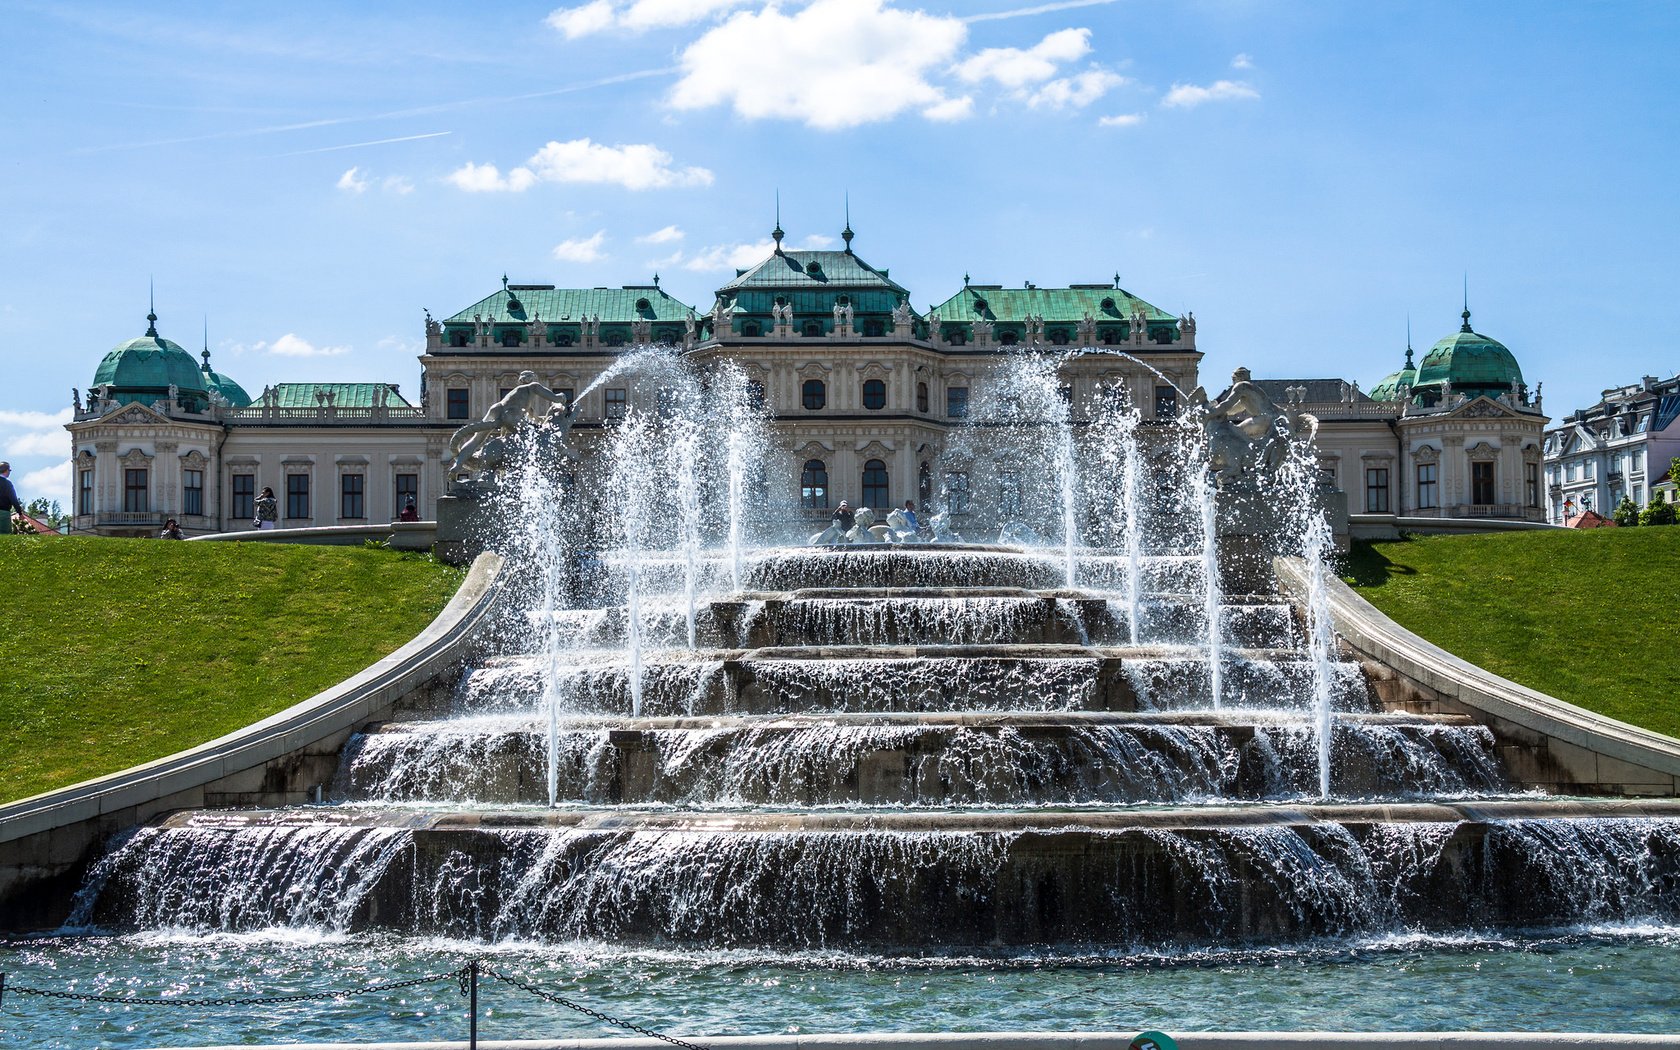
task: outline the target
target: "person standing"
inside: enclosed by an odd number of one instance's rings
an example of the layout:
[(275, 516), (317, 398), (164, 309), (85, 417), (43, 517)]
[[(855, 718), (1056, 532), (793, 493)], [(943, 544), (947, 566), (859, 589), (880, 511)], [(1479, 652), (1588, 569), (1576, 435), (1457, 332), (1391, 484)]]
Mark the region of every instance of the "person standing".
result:
[(278, 502), (271, 487), (265, 486), (255, 502), (255, 515), (253, 526), (258, 529), (273, 529), (277, 528), (278, 512)]
[(843, 534), (848, 532), (854, 527), (855, 519), (855, 513), (849, 506), (848, 501), (842, 500), (832, 516), (832, 524)]
[(10, 462), (0, 462), (0, 534), (13, 534), (13, 513), (24, 514), (26, 510), (9, 478), (11, 467)]

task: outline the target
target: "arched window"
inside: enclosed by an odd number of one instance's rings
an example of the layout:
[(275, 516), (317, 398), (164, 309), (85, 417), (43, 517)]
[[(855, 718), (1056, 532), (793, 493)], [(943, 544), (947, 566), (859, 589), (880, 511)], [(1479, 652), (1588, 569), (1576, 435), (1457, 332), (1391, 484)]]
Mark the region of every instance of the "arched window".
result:
[(886, 387), (884, 381), (879, 379), (870, 379), (863, 382), (862, 393), (863, 404), (866, 409), (877, 410), (884, 408), (886, 401)]
[(1018, 334), (1012, 331), (1007, 331), (1000, 334), (998, 342), (1002, 345), (1016, 345), (1018, 341)]
[(801, 479), (801, 498), (803, 507), (809, 509), (824, 509), (829, 506), (828, 483), (828, 476), (824, 460), (812, 459), (804, 463)]
[(862, 506), (883, 510), (888, 507), (888, 473), (885, 463), (877, 458), (866, 461), (862, 475)]
[(802, 399), (803, 407), (808, 410), (819, 410), (825, 407), (826, 401), (826, 390), (825, 383), (819, 379), (806, 379), (802, 385)]
[(929, 391), (928, 384), (924, 382), (918, 382), (916, 390), (916, 408), (918, 412), (925, 413), (929, 413)]
[(743, 322), (740, 334), (744, 337), (756, 337), (760, 335), (760, 325), (755, 321), (748, 320)]
[(810, 338), (821, 337), (823, 335), (821, 321), (809, 320), (803, 324), (803, 336)]

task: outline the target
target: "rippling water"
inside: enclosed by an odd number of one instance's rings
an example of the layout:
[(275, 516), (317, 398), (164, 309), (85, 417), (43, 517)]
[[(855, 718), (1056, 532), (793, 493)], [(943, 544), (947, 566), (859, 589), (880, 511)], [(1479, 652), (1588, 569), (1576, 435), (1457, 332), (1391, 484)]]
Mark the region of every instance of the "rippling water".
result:
[[(1405, 937), (1206, 953), (892, 958), (838, 954), (621, 950), (598, 944), (482, 944), (369, 937), (154, 934), (47, 938), (0, 943), (8, 985), (107, 995), (183, 998), (296, 994), (380, 983), (456, 969), (475, 954), (506, 973), (605, 1012), (678, 1036), (881, 1031), (1399, 1030), (1493, 1030), (1670, 1033), (1680, 1028), (1674, 973), (1680, 966), (1680, 927), (1621, 925), (1504, 936)], [(460, 1039), (466, 1035), (465, 1000), (453, 981), (350, 1000), (260, 1007), (180, 1008), (64, 1003), (8, 993), (0, 1017), (0, 1043), (45, 1048), (189, 1046), (228, 1043)], [(481, 985), (481, 1038), (609, 1037), (625, 1033), (486, 979)]]

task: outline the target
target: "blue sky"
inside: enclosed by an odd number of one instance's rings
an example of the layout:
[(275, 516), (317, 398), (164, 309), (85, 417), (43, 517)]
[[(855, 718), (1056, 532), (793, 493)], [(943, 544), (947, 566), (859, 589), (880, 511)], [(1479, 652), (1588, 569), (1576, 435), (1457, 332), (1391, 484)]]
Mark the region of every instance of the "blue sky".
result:
[(1680, 370), (1676, 166), (1680, 145), (1679, 4), (1190, 3), (859, 0), (598, 0), (560, 4), (0, 5), (10, 58), (1, 70), (0, 315), (6, 329), (0, 447), (24, 496), (69, 497), (65, 412), (109, 347), (144, 331), (148, 279), (156, 280), (160, 332), (196, 351), (207, 317), (215, 365), (255, 393), (274, 381), (389, 379), (416, 393), (423, 307), (447, 316), (495, 289), (504, 271), (516, 282), (604, 285), (661, 281), (676, 296), (699, 306), (767, 241), (777, 191), (790, 244), (837, 245), (848, 193), (858, 253), (910, 289), (920, 310), (975, 282), (1060, 284), (1110, 279), (1163, 308), (1197, 313), (1205, 383), (1216, 390), (1235, 365), (1268, 377), (1345, 376), (1367, 388), (1402, 361), (1408, 313), (1418, 351), (1456, 329), (1465, 274), (1476, 328), (1510, 345), (1554, 418), (1595, 399), (1602, 388)]

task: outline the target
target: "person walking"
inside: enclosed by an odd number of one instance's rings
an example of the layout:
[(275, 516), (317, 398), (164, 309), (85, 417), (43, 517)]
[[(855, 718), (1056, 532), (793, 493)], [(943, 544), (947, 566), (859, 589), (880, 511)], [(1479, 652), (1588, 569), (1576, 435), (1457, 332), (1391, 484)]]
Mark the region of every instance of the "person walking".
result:
[(10, 462), (0, 462), (0, 534), (13, 534), (13, 514), (25, 514), (26, 510), (9, 478), (11, 467)]
[(255, 517), (252, 526), (258, 529), (273, 529), (277, 528), (278, 510), (278, 503), (272, 488), (265, 486), (255, 502)]

